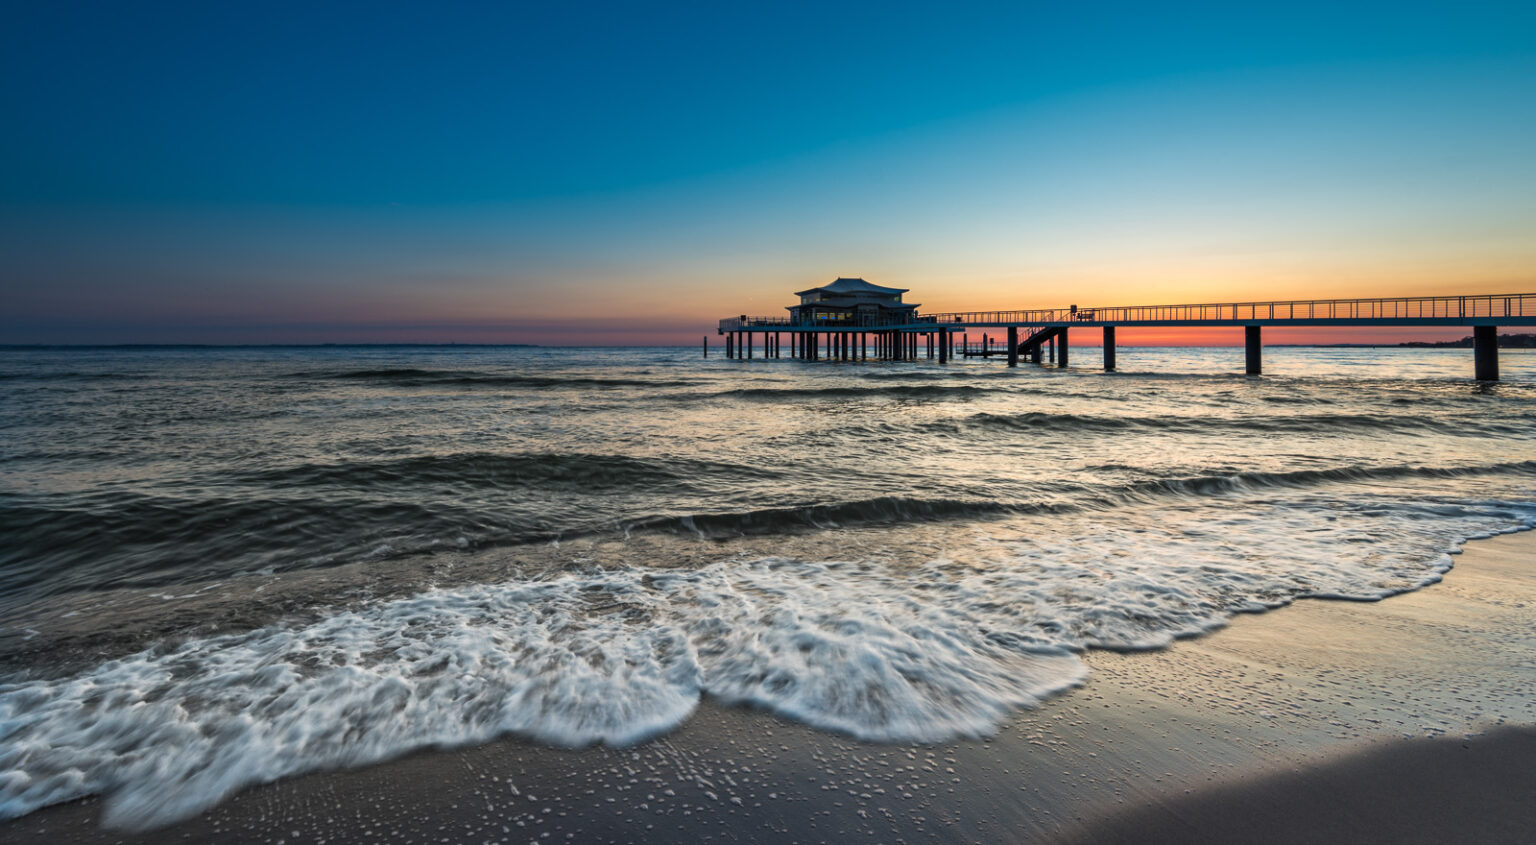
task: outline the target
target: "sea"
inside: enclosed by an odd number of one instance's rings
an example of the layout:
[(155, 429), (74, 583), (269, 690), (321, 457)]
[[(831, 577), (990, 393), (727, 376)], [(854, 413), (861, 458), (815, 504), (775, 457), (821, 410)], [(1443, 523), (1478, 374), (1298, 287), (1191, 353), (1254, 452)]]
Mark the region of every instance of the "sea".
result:
[(47, 348), (0, 350), (0, 819), (84, 796), (102, 796), (107, 824), (143, 828), (198, 814), (243, 787), (309, 771), (362, 766), (415, 750), (473, 745), (509, 735), (558, 746), (638, 744), (678, 727), (707, 696), (873, 743), (932, 743), (989, 735), (1018, 712), (1087, 683), (1086, 649), (1151, 650), (1302, 599), (1375, 600), (1437, 582), (1467, 540), (1536, 526), (1536, 353), (1506, 349), (1501, 383), (1473, 382), (1470, 349), (1267, 348), (1264, 376), (1245, 376), (1240, 348), (1120, 348), (1117, 373), (1097, 370), (1097, 349), (1077, 348), (1074, 368), (1006, 367), (1001, 359), (844, 363), (702, 357), (701, 350), (466, 347)]

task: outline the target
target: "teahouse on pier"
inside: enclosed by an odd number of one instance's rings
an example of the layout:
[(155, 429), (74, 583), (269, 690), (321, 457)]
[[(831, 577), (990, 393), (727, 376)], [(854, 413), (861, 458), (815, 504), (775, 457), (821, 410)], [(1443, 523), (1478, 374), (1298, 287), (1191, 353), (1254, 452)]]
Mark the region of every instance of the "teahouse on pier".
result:
[(1330, 327), (1377, 326), (1460, 326), (1472, 328), (1475, 379), (1498, 380), (1498, 328), (1536, 326), (1536, 293), (1103, 307), (1070, 307), (1057, 309), (917, 314), (917, 305), (901, 301), (908, 289), (883, 287), (858, 278), (838, 278), (830, 284), (795, 293), (799, 300), (786, 317), (737, 317), (720, 320), (717, 334), (725, 336), (727, 358), (752, 359), (756, 349), (767, 359), (783, 358), (783, 338), (790, 338), (790, 358), (809, 361), (916, 360), (921, 357), (946, 362), (955, 354), (954, 334), (974, 329), (1000, 328), (1005, 334), (996, 353), (986, 344), (980, 351), (962, 347), (961, 354), (1005, 357), (1010, 368), (1022, 359), (1041, 365), (1048, 357), (1059, 367), (1069, 366), (1069, 329), (1099, 328), (1102, 333), (1103, 369), (1115, 370), (1117, 327), (1230, 327), (1243, 329), (1247, 374), (1262, 373), (1262, 329), (1269, 326)]

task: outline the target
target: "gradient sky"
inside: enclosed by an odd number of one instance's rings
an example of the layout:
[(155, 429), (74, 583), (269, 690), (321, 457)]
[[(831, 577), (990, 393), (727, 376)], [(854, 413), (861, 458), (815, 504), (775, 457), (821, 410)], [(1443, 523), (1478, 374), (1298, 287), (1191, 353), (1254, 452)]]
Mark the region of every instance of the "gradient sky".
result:
[(0, 33), (0, 343), (355, 342), (697, 343), (723, 315), (782, 314), (790, 292), (848, 274), (910, 289), (925, 311), (1240, 300), (1536, 291), (1536, 3), (795, 3), (391, 5), (60, 2), (16, 5)]

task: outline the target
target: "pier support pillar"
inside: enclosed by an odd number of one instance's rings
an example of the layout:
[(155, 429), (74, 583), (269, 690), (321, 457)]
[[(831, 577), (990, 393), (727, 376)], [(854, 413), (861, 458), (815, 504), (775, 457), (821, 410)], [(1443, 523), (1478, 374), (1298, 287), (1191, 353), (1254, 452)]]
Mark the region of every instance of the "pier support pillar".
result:
[(1105, 371), (1113, 371), (1116, 367), (1116, 349), (1115, 326), (1105, 325), (1103, 329), (1103, 343), (1104, 367)]
[(734, 346), (733, 341), (734, 337), (734, 333), (725, 333), (725, 353), (727, 358), (730, 359), (734, 357)]
[(1256, 325), (1245, 326), (1246, 366), (1246, 374), (1251, 375), (1262, 375), (1262, 352), (1261, 327)]
[(949, 356), (949, 351), (950, 333), (946, 331), (938, 335), (939, 340), (938, 347), (938, 359), (940, 363), (947, 363)]
[(1473, 326), (1473, 337), (1475, 378), (1480, 381), (1499, 381), (1497, 338), (1497, 326)]
[(1064, 326), (1059, 333), (1059, 349), (1057, 359), (1057, 365), (1061, 368), (1066, 368), (1069, 364), (1069, 354), (1068, 329)]
[(1041, 365), (1043, 360), (1044, 343), (1040, 342), (1032, 346), (1030, 350), (1030, 359), (1032, 364)]
[(746, 352), (746, 358), (750, 360), (753, 356), (753, 332), (745, 332), (744, 337)]
[(1007, 366), (1011, 368), (1017, 367), (1018, 361), (1018, 332), (1017, 327), (1007, 327)]
[(1053, 367), (1056, 363), (1056, 341), (1054, 335), (1046, 342), (1049, 344), (1048, 353), (1048, 361)]

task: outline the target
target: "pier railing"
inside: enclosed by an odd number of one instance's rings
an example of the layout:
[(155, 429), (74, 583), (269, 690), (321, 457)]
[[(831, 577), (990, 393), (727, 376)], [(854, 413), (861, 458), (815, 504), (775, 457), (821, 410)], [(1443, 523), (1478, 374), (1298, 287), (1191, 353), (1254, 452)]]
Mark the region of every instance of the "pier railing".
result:
[(900, 322), (867, 317), (844, 320), (795, 320), (788, 317), (743, 316), (719, 320), (719, 331), (850, 329), (900, 329), (917, 331), (950, 328), (995, 326), (1106, 325), (1164, 324), (1187, 325), (1249, 323), (1296, 323), (1410, 324), (1418, 320), (1445, 323), (1510, 319), (1514, 325), (1536, 322), (1536, 293), (1479, 295), (1188, 304), (988, 311), (949, 312), (914, 316)]
[(939, 323), (935, 316), (920, 315), (904, 320), (859, 319), (837, 320), (796, 320), (786, 317), (756, 317), (744, 316), (719, 320), (719, 331), (737, 331), (759, 329), (798, 329), (805, 330), (821, 328), (865, 328), (874, 329), (924, 326)]
[(1536, 318), (1536, 294), (1504, 294), (1496, 295), (1215, 303), (974, 312), (953, 312), (928, 315), (924, 318), (942, 325), (974, 325), (997, 324), (1038, 325), (1080, 322), (1124, 324), (1142, 322), (1176, 322), (1180, 323), (1297, 320), (1344, 320), (1359, 321), (1484, 319), (1505, 317)]

